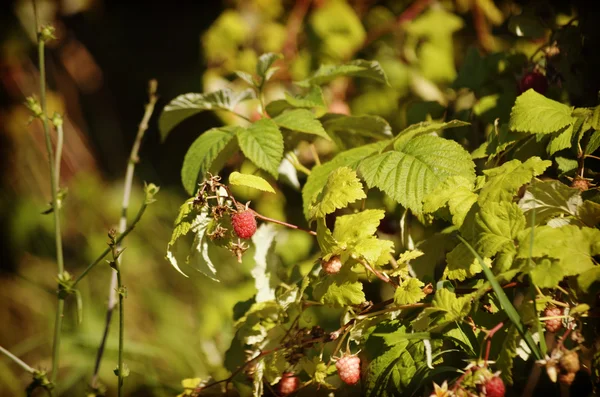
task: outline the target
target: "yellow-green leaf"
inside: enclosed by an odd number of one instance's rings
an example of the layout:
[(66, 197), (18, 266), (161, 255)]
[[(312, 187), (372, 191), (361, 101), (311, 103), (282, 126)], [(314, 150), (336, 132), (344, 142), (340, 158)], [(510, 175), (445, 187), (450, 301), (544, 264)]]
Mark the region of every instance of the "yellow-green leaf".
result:
[(249, 174), (243, 174), (236, 171), (231, 173), (229, 177), (229, 182), (231, 185), (242, 186), (248, 187), (271, 193), (275, 193), (275, 191), (269, 183), (264, 179), (258, 176)]

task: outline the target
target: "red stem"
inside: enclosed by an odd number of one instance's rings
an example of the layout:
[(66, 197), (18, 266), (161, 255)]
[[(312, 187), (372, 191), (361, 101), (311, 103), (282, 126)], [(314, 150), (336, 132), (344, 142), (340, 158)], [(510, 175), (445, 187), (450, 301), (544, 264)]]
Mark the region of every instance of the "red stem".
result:
[(261, 219), (261, 220), (285, 226), (289, 228), (303, 231), (315, 236), (318, 234), (314, 231), (302, 228), (298, 226), (281, 221), (271, 218), (264, 216), (253, 210), (251, 210), (257, 218)]

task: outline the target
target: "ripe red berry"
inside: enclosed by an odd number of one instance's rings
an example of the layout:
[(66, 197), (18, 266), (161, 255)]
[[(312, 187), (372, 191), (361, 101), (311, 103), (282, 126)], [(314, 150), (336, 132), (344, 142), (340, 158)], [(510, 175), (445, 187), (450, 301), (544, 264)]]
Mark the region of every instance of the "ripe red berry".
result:
[(534, 89), (537, 92), (543, 95), (545, 94), (548, 88), (548, 83), (546, 77), (542, 74), (536, 71), (525, 74), (520, 81), (519, 85), (519, 89), (521, 93), (522, 93), (530, 89)]
[(294, 392), (298, 388), (299, 384), (299, 378), (291, 372), (284, 372), (280, 381), (278, 385), (278, 394), (281, 396), (286, 396)]
[(359, 357), (354, 355), (346, 355), (336, 361), (336, 368), (339, 376), (341, 380), (347, 384), (352, 385), (356, 384), (360, 379), (360, 367), (361, 361)]
[(237, 236), (243, 239), (249, 239), (253, 236), (256, 231), (257, 227), (256, 219), (252, 210), (247, 209), (234, 213), (232, 216), (232, 224), (235, 232)]
[(333, 256), (327, 261), (322, 261), (321, 266), (322, 264), (323, 271), (328, 274), (335, 274), (339, 272), (342, 266), (341, 259), (337, 256)]
[[(546, 319), (545, 322), (545, 327), (548, 332), (556, 332), (562, 328), (562, 319)], [(549, 317), (562, 316), (562, 310), (557, 307), (549, 307), (544, 310), (543, 315), (545, 317)]]
[(504, 397), (505, 393), (505, 386), (502, 380), (499, 376), (493, 376), (485, 381), (483, 388), (483, 394), (488, 397)]

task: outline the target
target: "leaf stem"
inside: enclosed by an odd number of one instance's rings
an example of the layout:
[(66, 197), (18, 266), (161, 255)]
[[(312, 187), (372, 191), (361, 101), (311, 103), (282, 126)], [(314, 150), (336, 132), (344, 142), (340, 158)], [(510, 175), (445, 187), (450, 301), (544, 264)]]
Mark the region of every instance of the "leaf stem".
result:
[(35, 370), (30, 366), (19, 358), (6, 349), (4, 347), (0, 346), (0, 352), (2, 353), (9, 358), (27, 372), (31, 374), (35, 374)]
[[(119, 234), (115, 241), (117, 245), (133, 230), (142, 217), (149, 203), (144, 202), (141, 206), (136, 216), (130, 225), (126, 229), (123, 233)], [(80, 281), (107, 255), (111, 252), (111, 248), (107, 247), (92, 263), (90, 263), (78, 278), (73, 282), (72, 288), (75, 288)]]
[[(138, 154), (144, 135), (148, 128), (148, 124), (153, 113), (158, 98), (157, 93), (157, 81), (153, 79), (149, 81), (148, 90), (149, 100), (146, 105), (144, 114), (141, 121), (129, 156), (124, 183), (121, 217), (119, 224), (119, 233), (123, 234), (127, 228), (127, 214), (129, 206), (133, 181), (135, 166), (139, 160)], [(109, 289), (109, 298), (107, 306), (107, 311), (105, 319), (105, 326), (101, 342), (98, 349), (91, 384), (93, 388), (97, 387), (98, 374), (111, 323), (113, 311), (117, 301), (116, 294), (117, 296), (116, 288), (118, 283), (117, 276), (117, 270), (112, 270), (111, 279)], [(120, 267), (122, 254), (117, 260)], [(121, 248), (119, 243), (117, 249)]]

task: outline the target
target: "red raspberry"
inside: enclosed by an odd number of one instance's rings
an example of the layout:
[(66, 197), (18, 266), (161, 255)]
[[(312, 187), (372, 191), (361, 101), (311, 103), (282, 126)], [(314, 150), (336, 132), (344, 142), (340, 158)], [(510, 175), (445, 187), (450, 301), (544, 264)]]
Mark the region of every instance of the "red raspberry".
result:
[(291, 372), (284, 372), (280, 381), (278, 385), (278, 392), (280, 396), (286, 396), (294, 392), (298, 388), (299, 384), (299, 378)]
[(257, 227), (256, 219), (252, 210), (247, 209), (234, 213), (232, 216), (232, 224), (235, 232), (237, 236), (243, 239), (249, 239), (253, 236), (256, 231)]
[(346, 355), (337, 360), (336, 364), (336, 368), (339, 376), (341, 380), (347, 384), (352, 385), (356, 384), (360, 379), (360, 367), (361, 361), (359, 357), (354, 355)]
[[(549, 319), (545, 321), (545, 327), (548, 332), (556, 332), (562, 328), (562, 319)], [(561, 309), (557, 307), (547, 307), (543, 313), (544, 317), (549, 317), (560, 316), (563, 314)]]
[(485, 396), (490, 397), (504, 397), (505, 393), (505, 386), (502, 380), (499, 376), (494, 376), (485, 381), (483, 388), (483, 392)]
[(546, 77), (542, 74), (538, 72), (531, 72), (524, 75), (520, 81), (519, 85), (519, 89), (521, 93), (525, 92), (529, 89), (533, 89), (537, 92), (543, 95), (547, 92), (548, 84)]
[(337, 256), (333, 256), (327, 261), (322, 261), (321, 266), (322, 264), (323, 271), (328, 274), (335, 274), (339, 272), (342, 266), (342, 264), (339, 257)]

